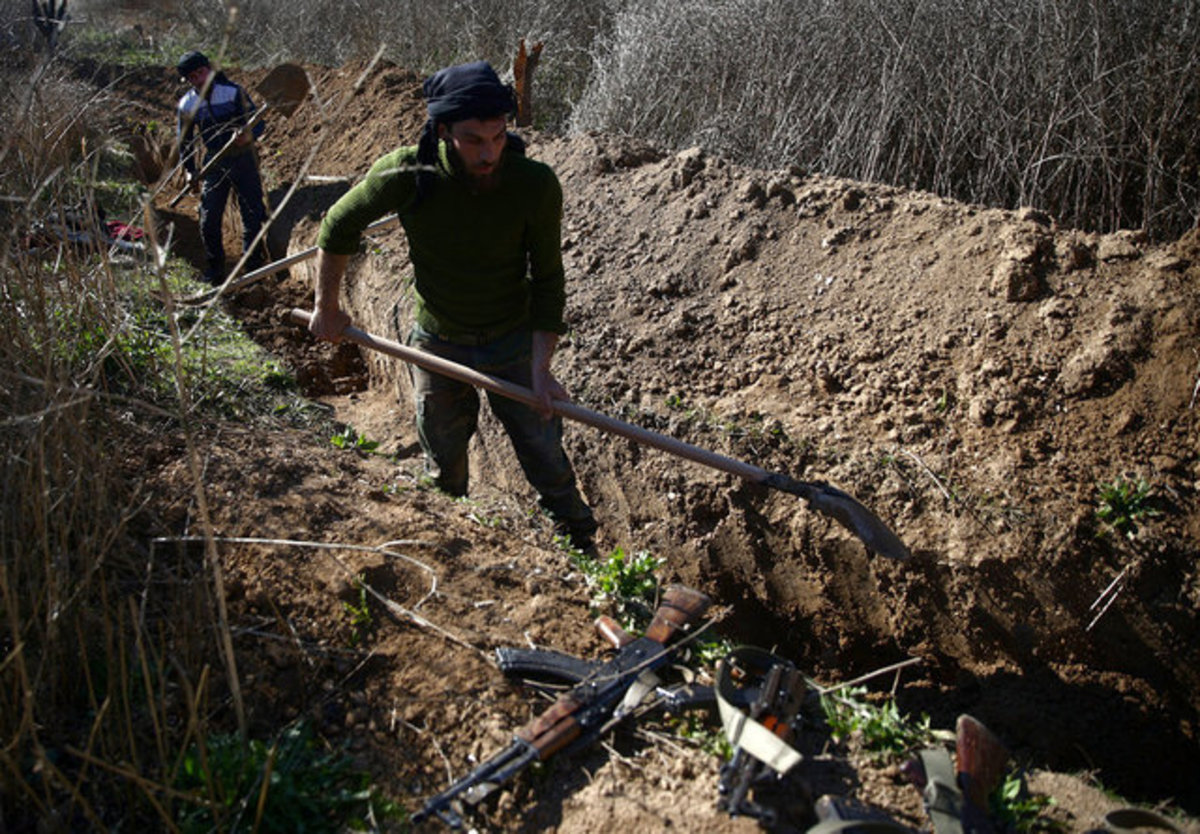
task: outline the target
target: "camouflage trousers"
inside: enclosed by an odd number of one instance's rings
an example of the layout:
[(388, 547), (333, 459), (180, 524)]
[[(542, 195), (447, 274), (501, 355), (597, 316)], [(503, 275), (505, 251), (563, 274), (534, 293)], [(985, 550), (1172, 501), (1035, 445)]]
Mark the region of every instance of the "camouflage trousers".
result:
[[(490, 408), (507, 433), (526, 478), (539, 495), (539, 503), (563, 533), (569, 533), (577, 546), (586, 547), (597, 527), (594, 516), (578, 490), (576, 476), (562, 445), (562, 418), (545, 419), (528, 405), (492, 392), (486, 392)], [(441, 490), (458, 497), (468, 494), (468, 444), (478, 425), (479, 401), (478, 391), (471, 385), (409, 365), (416, 408), (416, 421), (427, 472)], [(484, 373), (529, 388), (532, 371), (532, 334), (523, 328), (484, 344), (470, 345), (446, 341), (414, 324), (406, 344)]]

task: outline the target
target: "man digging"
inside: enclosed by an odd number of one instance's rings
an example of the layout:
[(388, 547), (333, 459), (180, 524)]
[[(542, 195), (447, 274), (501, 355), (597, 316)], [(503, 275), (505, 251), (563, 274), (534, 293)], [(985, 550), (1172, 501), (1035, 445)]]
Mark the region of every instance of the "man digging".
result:
[[(177, 107), (177, 129), (180, 153), (189, 189), (200, 189), (199, 217), (206, 262), (203, 277), (206, 282), (216, 285), (224, 281), (225, 253), (222, 237), (222, 219), (231, 189), (236, 195), (242, 221), (243, 247), (249, 249), (267, 218), (254, 141), (264, 130), (260, 121), (247, 131), (245, 127), (255, 113), (255, 107), (246, 91), (222, 73), (214, 71), (207, 57), (202, 52), (192, 51), (181, 56), (176, 70), (192, 87), (180, 100)], [(199, 176), (194, 147), (197, 132), (210, 160), (225, 152)], [(251, 271), (260, 266), (263, 261), (261, 247), (247, 258), (246, 270)]]
[[(337, 342), (351, 319), (339, 306), (339, 290), (350, 255), (355, 253), (365, 226), (391, 212), (398, 213), (407, 235), (414, 272), (415, 318), (406, 343), (438, 356), (531, 389), (541, 404), (538, 409), (489, 392), (489, 405), (509, 436), (526, 477), (538, 493), (540, 505), (578, 549), (590, 548), (598, 525), (580, 494), (572, 467), (562, 447), (562, 419), (552, 413), (551, 401), (568, 397), (549, 369), (558, 338), (564, 332), (565, 276), (561, 254), (562, 191), (550, 167), (525, 157), (523, 140), (507, 132), (507, 121), (516, 105), (513, 92), (484, 61), (441, 69), (423, 83), (429, 118), (417, 146), (401, 147), (376, 161), (365, 178), (327, 211), (318, 238), (318, 274), (310, 331), (319, 339)], [(468, 443), (477, 428), (479, 400), (474, 387), (410, 365), (419, 435), (427, 472), (441, 490), (457, 497), (468, 494)]]

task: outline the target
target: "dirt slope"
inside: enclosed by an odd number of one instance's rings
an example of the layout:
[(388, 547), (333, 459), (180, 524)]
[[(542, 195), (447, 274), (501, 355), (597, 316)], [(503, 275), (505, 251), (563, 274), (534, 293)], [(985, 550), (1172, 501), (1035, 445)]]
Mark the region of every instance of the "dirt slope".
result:
[[(555, 362), (558, 375), (579, 403), (780, 473), (837, 484), (888, 520), (914, 553), (904, 564), (880, 559), (801, 501), (582, 427), (568, 427), (568, 448), (603, 525), (603, 548), (647, 549), (667, 560), (660, 576), (705, 590), (719, 603), (725, 635), (778, 650), (818, 679), (834, 683), (913, 656), (922, 660), (899, 677), (902, 708), (930, 713), (939, 728), (968, 711), (993, 728), (1061, 802), (1056, 812), (1071, 831), (1092, 828), (1112, 801), (1068, 773), (1088, 772), (1129, 799), (1198, 811), (1196, 718), (1200, 706), (1197, 413), (1200, 235), (1152, 248), (1131, 233), (1097, 236), (1059, 227), (1048, 216), (963, 205), (921, 193), (788, 171), (747, 170), (693, 150), (671, 155), (614, 137), (529, 135), (531, 153), (557, 169), (567, 197), (564, 232), (571, 330)], [(401, 540), (385, 553), (270, 545), (225, 547), (251, 695), (266, 727), (283, 715), (313, 715), (332, 738), (348, 738), (390, 791), (412, 806), (497, 748), (544, 703), (506, 680), (485, 658), (494, 646), (535, 644), (595, 657), (603, 648), (589, 628), (588, 590), (537, 518), (503, 437), (488, 419), (474, 452), (473, 501), (458, 503), (414, 485), (420, 467), (402, 367), (347, 346), (316, 345), (279, 317), (310, 302), (311, 277), (302, 266), (231, 298), (251, 333), (293, 363), (304, 385), (399, 461), (323, 447), (300, 435), (215, 437), (206, 471), (224, 535), (370, 546)], [(487, 808), (497, 830), (602, 831), (626, 823), (645, 829), (753, 830), (715, 811), (716, 760), (644, 730), (619, 733), (611, 748), (554, 764), (551, 782), (531, 780)], [(268, 134), (261, 157), (274, 204), (298, 181), (274, 235), (276, 247), (311, 247), (320, 213), (376, 155), (415, 136), (423, 117), (416, 76), (391, 66), (310, 69), (319, 97)], [(403, 233), (391, 229), (375, 236), (346, 286), (357, 325), (389, 338), (405, 318)], [(873, 802), (913, 827), (925, 825), (917, 794), (895, 770), (813, 765), (812, 788)], [(1107, 534), (1096, 519), (1097, 485), (1123, 475), (1145, 477), (1161, 512), (1131, 539)], [(358, 604), (355, 575), (425, 623), (390, 621), (380, 605), (370, 634), (356, 635), (343, 603)], [(160, 480), (181, 527), (188, 519), (185, 467), (167, 465)], [(1119, 576), (1116, 598), (1105, 610), (1102, 592)], [(169, 218), (183, 224), (195, 208), (187, 201)]]

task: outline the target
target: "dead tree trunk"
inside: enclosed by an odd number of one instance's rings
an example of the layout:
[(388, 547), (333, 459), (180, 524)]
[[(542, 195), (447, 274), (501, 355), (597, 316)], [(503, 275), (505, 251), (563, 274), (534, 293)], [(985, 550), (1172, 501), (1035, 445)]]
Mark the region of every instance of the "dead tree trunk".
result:
[(521, 38), (518, 51), (513, 67), (514, 78), (517, 101), (517, 110), (516, 125), (522, 127), (532, 125), (532, 78), (544, 44), (540, 41), (534, 44), (531, 50), (527, 52), (525, 39)]

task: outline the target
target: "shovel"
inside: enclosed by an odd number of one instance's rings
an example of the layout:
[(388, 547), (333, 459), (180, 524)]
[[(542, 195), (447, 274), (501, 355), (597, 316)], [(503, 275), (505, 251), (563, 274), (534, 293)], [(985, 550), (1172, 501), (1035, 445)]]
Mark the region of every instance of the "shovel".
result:
[[(195, 178), (197, 182), (218, 163), (232, 152), (237, 137), (241, 132), (253, 129), (269, 109), (289, 118), (309, 94), (310, 82), (303, 68), (296, 64), (286, 63), (273, 68), (259, 83), (255, 89), (264, 101), (252, 115), (243, 128), (236, 134), (216, 153), (206, 161)], [(169, 207), (174, 208), (190, 190), (190, 185), (181, 191), (168, 203)]]
[[(230, 293), (238, 291), (263, 278), (282, 271), (293, 265), (312, 259), (319, 254), (319, 247), (313, 246), (304, 250), (274, 261), (234, 279), (222, 288), (212, 288), (187, 298), (178, 299), (179, 303), (188, 305), (208, 302), (220, 292)], [(372, 232), (397, 222), (400, 218), (395, 214), (391, 214), (369, 224), (364, 228), (363, 233)]]
[[(749, 481), (796, 495), (804, 499), (810, 508), (834, 519), (857, 537), (874, 553), (902, 561), (910, 555), (905, 545), (877, 516), (848, 494), (826, 483), (799, 481), (785, 475), (772, 473), (757, 467), (614, 418), (564, 400), (553, 400), (552, 410), (561, 416), (672, 454), (743, 478)], [(390, 355), (433, 372), (536, 407), (539, 403), (530, 389), (482, 373), (434, 355), (347, 326), (342, 333), (342, 337), (361, 346)], [(307, 326), (312, 318), (310, 312), (294, 308), (288, 316), (292, 322)]]

